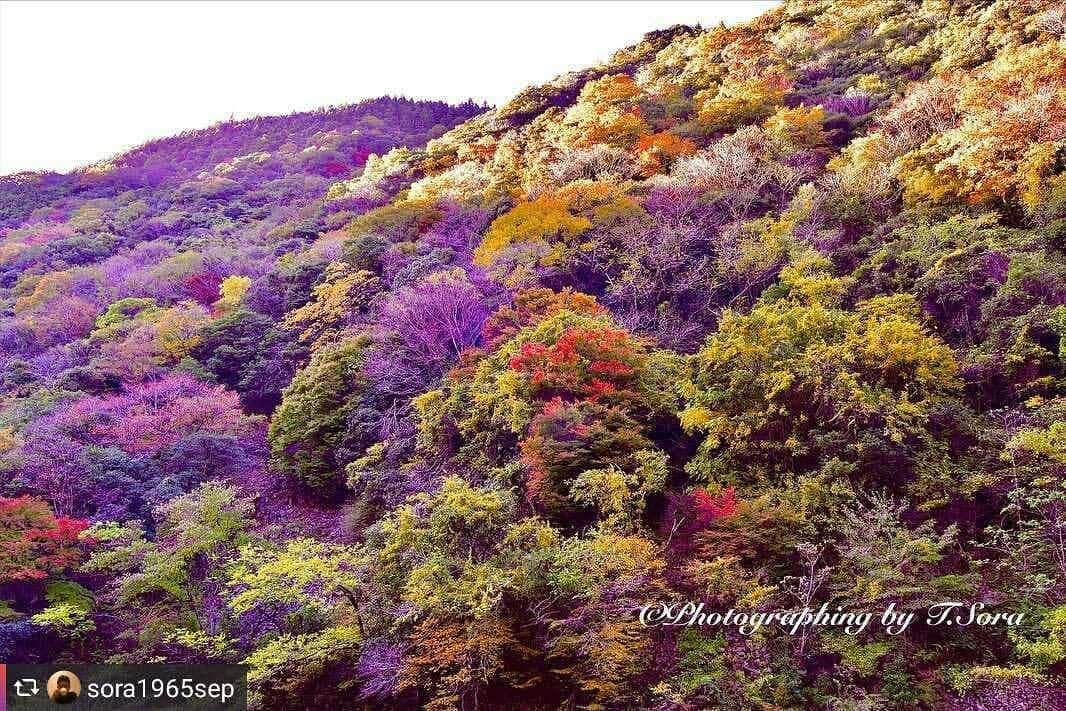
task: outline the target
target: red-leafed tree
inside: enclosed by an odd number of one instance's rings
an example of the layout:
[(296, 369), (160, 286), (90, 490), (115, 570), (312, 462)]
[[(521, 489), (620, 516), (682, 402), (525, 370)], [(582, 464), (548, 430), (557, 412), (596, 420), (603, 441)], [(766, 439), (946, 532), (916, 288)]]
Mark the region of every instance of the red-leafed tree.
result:
[(37, 498), (23, 496), (16, 498), (0, 498), (0, 583), (42, 580), (75, 564), (81, 555), (77, 543), (79, 534), (88, 527), (85, 520), (54, 516), (47, 503)]
[(526, 488), (529, 499), (559, 520), (570, 520), (581, 511), (596, 510), (601, 517), (626, 507), (631, 496), (639, 498), (659, 485), (665, 460), (655, 454), (651, 422), (669, 398), (654, 385), (654, 373), (663, 367), (646, 343), (601, 318), (578, 317), (567, 311), (541, 321), (539, 335), (523, 342), (508, 363), (509, 369), (520, 377), (537, 410), (519, 447), (527, 473)]
[(717, 496), (710, 494), (706, 489), (696, 489), (692, 495), (695, 503), (696, 521), (699, 528), (704, 528), (714, 519), (737, 514), (738, 504), (734, 487), (730, 486)]

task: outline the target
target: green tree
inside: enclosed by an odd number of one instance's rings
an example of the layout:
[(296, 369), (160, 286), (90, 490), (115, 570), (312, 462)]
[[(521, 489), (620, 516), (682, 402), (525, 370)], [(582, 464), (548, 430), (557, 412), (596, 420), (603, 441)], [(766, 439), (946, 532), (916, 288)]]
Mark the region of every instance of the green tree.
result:
[(284, 391), (282, 401), (271, 422), (268, 433), (272, 463), (278, 470), (320, 493), (329, 495), (339, 491), (344, 481), (344, 462), (338, 461), (337, 451), (341, 445), (347, 426), (347, 416), (357, 402), (364, 385), (362, 369), (365, 352), (370, 341), (367, 336), (360, 336), (322, 349), (314, 354), (309, 364), (297, 373), (289, 387)]
[(693, 359), (691, 378), (681, 385), (688, 403), (680, 418), (687, 431), (704, 435), (698, 454), (688, 463), (689, 472), (701, 479), (724, 484), (736, 477), (754, 482), (785, 474), (817, 471), (837, 460), (858, 466), (858, 475), (892, 481), (901, 478), (925, 440), (928, 417), (933, 404), (958, 391), (957, 364), (950, 348), (920, 325), (917, 303), (908, 295), (873, 298), (847, 310), (841, 304), (849, 282), (829, 275), (824, 257), (807, 257), (782, 272), (781, 283), (771, 288), (750, 314), (724, 313), (718, 329)]
[(328, 621), (355, 616), (358, 626), (362, 627), (358, 567), (363, 560), (357, 550), (347, 546), (320, 542), (309, 538), (298, 538), (278, 547), (263, 543), (250, 544), (241, 548), (237, 559), (228, 568), (229, 607), (237, 614), (270, 611), (272, 619), (285, 619), (290, 632), (308, 631)]
[(135, 617), (141, 648), (166, 652), (165, 644), (170, 643), (193, 649), (194, 654), (221, 655), (227, 651), (226, 629), (227, 617), (219, 614), (221, 596), (226, 583), (225, 566), (251, 538), (250, 530), (255, 506), (250, 500), (240, 497), (236, 489), (218, 482), (207, 482), (190, 492), (156, 508), (157, 527), (155, 540), (147, 540), (140, 524), (97, 524), (88, 534), (100, 544), (84, 567), (87, 572), (105, 572), (114, 577), (107, 594), (115, 614)]

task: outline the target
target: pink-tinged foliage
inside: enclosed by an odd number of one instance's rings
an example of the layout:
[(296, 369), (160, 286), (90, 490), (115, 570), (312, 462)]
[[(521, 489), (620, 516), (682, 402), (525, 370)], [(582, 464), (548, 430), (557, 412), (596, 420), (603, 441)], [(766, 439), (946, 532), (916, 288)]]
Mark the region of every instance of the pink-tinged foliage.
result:
[(29, 226), (30, 234), (23, 240), (27, 244), (40, 244), (70, 237), (74, 234), (74, 230), (65, 222), (43, 222)]
[[(0, 176), (0, 494), (0, 537), (0, 658), (15, 661), (253, 661), (252, 706), (270, 708), (646, 709), (864, 707), (994, 710), (1062, 708), (1059, 606), (1066, 593), (1062, 539), (1063, 379), (1066, 348), (1066, 167), (1059, 128), (1066, 94), (1065, 11), (1035, 3), (952, 3), (951, 13), (917, 12), (916, 3), (786, 2), (747, 26), (656, 31), (597, 67), (564, 75), (452, 130), (482, 108), (388, 99), (294, 115), (229, 122), (150, 143), (85, 171)], [(633, 612), (658, 599), (766, 611), (822, 601), (856, 611), (949, 598), (986, 600), (1030, 614), (1021, 630), (911, 628), (882, 649), (877, 630), (850, 640), (831, 630), (746, 635), (734, 630), (644, 628)], [(295, 537), (346, 545), (340, 567), (316, 559), (232, 564), (245, 543), (265, 554)], [(90, 589), (94, 605), (70, 630), (39, 614), (75, 582)], [(188, 492), (222, 479), (248, 506), (194, 506)], [(290, 593), (319, 591), (299, 577), (311, 571), (334, 589), (323, 606)], [(84, 520), (130, 522), (87, 540)], [(85, 545), (123, 551), (79, 568)], [(472, 254), (505, 242), (500, 258), (475, 267)], [(196, 602), (191, 616), (159, 603), (173, 595)], [(236, 615), (235, 596), (249, 592), (252, 608)]]
[(26, 441), (19, 453), (24, 464), (22, 476), (31, 490), (43, 496), (47, 496), (54, 510), (63, 514), (72, 513), (83, 473), (81, 465), (79, 444), (63, 432), (49, 431), (49, 422), (39, 420), (28, 429)]
[[(181, 493), (187, 481), (237, 473), (260, 465), (266, 456), (262, 449), (262, 425), (241, 411), (236, 393), (181, 374), (135, 386), (118, 395), (85, 397), (65, 403), (26, 427), (24, 444), (12, 454), (20, 465), (20, 477), (31, 490), (48, 499), (58, 513), (113, 510), (116, 501), (97, 497), (91, 486), (109, 490), (131, 506), (139, 494), (127, 489), (134, 484), (125, 478), (154, 473), (160, 480), (137, 485), (156, 490), (155, 497), (165, 492)], [(121, 451), (126, 461), (104, 465), (96, 452)]]
[(217, 273), (207, 272), (192, 274), (185, 276), (180, 285), (180, 289), (187, 298), (206, 305), (217, 300), (223, 275)]
[(72, 297), (50, 302), (37, 310), (32, 317), (31, 327), (37, 334), (41, 345), (50, 345), (69, 342), (86, 335), (91, 331), (96, 318), (101, 310), (98, 304), (81, 297)]
[(353, 165), (358, 166), (364, 165), (369, 157), (373, 152), (368, 148), (359, 148), (352, 152), (350, 155)]
[(63, 433), (75, 440), (100, 446), (115, 446), (131, 454), (155, 453), (191, 434), (204, 433), (239, 435), (249, 432), (253, 425), (250, 419), (242, 413), (236, 394), (221, 387), (206, 384), (187, 375), (177, 374), (137, 386), (117, 396), (83, 398), (58, 411), (34, 428)]

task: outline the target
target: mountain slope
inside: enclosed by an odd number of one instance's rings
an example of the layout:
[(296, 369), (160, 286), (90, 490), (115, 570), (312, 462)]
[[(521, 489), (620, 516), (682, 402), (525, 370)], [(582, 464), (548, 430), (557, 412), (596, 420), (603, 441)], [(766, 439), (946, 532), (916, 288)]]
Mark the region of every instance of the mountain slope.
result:
[[(355, 149), (289, 125), (269, 130), (272, 140), (219, 155), (213, 133), (179, 138), (147, 151), (189, 157), (189, 170), (157, 179), (137, 152), (103, 169), (156, 181), (165, 202), (120, 194), (104, 209), (86, 197), (11, 188), (1, 255), (9, 265), (2, 423), (10, 499), (1, 500), (16, 541), (2, 586), (12, 612), (0, 633), (19, 658), (247, 661), (253, 708), (1058, 708), (1064, 704), (1064, 332), (1066, 328), (1066, 45), (1066, 8), (1050, 2), (928, 2), (790, 1), (744, 26), (658, 30), (602, 65), (559, 77), (429, 138), (370, 156), (354, 176)], [(102, 214), (112, 226), (135, 214), (125, 243), (100, 240), (81, 267), (41, 247), (101, 233)], [(824, 607), (844, 623), (790, 627), (770, 612)], [(741, 612), (746, 621), (664, 625), (665, 604), (677, 614)], [(926, 622), (927, 609), (944, 601), (964, 601), (952, 626)], [(905, 631), (888, 633), (878, 619), (885, 608), (916, 615)], [(968, 625), (969, 603), (1016, 617)], [(291, 151), (285, 141), (327, 146), (325, 151)], [(55, 561), (41, 571), (26, 549)]]
[[(332, 180), (360, 171), (368, 155), (400, 145), (418, 145), (480, 109), (472, 105), (459, 107), (397, 99), (380, 99), (344, 108), (229, 123), (148, 144), (106, 162), (67, 175), (23, 173), (0, 180), (6, 222), (0, 259), (0, 282), (7, 311), (2, 328), (12, 343), (5, 350), (5, 360), (29, 361), (29, 368), (55, 368), (55, 361), (64, 359), (68, 342), (89, 335), (95, 320), (109, 304), (124, 298), (154, 298), (160, 303), (188, 303), (192, 314), (201, 316), (219, 297), (219, 284), (230, 275), (256, 280), (256, 287), (285, 271), (284, 254), (301, 250), (309, 240), (350, 218), (352, 204), (321, 201)], [(306, 279), (313, 280), (321, 266), (306, 264)], [(280, 315), (286, 306), (278, 303), (271, 314)]]

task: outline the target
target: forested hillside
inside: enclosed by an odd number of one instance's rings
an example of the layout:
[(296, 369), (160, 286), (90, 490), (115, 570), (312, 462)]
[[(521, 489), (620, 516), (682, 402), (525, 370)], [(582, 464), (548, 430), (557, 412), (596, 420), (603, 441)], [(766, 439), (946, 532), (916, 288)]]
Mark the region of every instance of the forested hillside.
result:
[[(158, 142), (70, 175), (21, 174), (0, 180), (0, 468), (0, 657), (8, 661), (247, 662), (254, 709), (1066, 709), (1066, 112), (1066, 4), (1041, 1), (790, 0), (745, 26), (659, 29), (600, 65), (528, 89), (497, 109), (383, 99), (350, 108), (228, 124)], [(642, 606), (689, 602), (749, 613), (801, 608), (914, 611), (920, 620), (896, 635), (875, 624), (857, 635), (832, 626), (803, 629), (642, 625)], [(925, 609), (944, 600), (984, 604), (986, 612), (1025, 613), (1021, 625), (925, 625)]]

